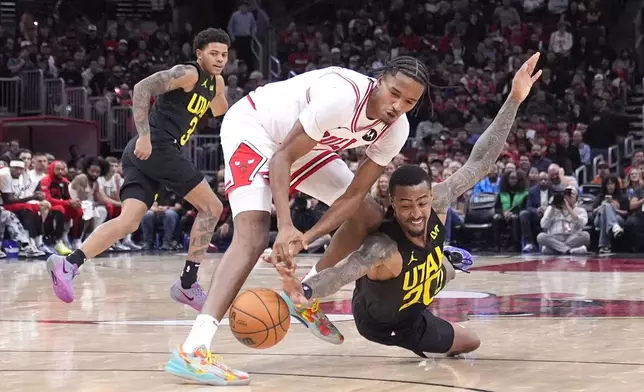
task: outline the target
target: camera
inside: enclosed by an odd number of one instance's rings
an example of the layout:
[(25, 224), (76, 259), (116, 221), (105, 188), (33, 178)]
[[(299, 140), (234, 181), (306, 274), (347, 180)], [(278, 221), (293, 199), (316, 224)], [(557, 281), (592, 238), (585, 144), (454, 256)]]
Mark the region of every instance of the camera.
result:
[(564, 205), (564, 193), (555, 193), (553, 197), (551, 203), (552, 206), (556, 208), (562, 208)]

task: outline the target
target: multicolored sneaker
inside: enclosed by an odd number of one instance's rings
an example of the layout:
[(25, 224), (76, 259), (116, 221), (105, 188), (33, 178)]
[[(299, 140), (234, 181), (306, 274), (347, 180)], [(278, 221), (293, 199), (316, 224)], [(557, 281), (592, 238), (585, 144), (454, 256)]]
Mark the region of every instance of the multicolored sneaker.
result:
[(182, 289), (181, 280), (179, 279), (170, 287), (170, 295), (172, 299), (179, 303), (187, 305), (200, 312), (202, 309), (206, 300), (207, 296), (202, 287), (196, 282), (192, 285), (190, 289)]
[(72, 279), (78, 274), (78, 267), (75, 265), (67, 261), (65, 257), (57, 255), (52, 255), (47, 259), (46, 266), (51, 277), (54, 291), (57, 297), (64, 302), (69, 303), (73, 302), (74, 298), (74, 290), (72, 284)]
[(195, 349), (193, 353), (185, 353), (180, 345), (179, 347), (172, 352), (171, 357), (165, 367), (165, 371), (175, 376), (205, 384), (218, 386), (239, 385), (248, 385), (250, 382), (250, 376), (245, 372), (229, 368), (221, 362), (221, 357), (217, 356), (213, 356), (205, 346), (201, 346)]
[(63, 241), (57, 241), (55, 245), (55, 249), (58, 254), (62, 256), (67, 256), (71, 254), (72, 250), (67, 247)]
[(322, 311), (319, 307), (319, 301), (315, 300), (310, 308), (299, 305), (295, 305), (288, 296), (283, 291), (280, 294), (287, 304), (289, 308), (290, 314), (307, 327), (313, 335), (327, 342), (338, 345), (344, 343), (344, 337), (340, 332)]

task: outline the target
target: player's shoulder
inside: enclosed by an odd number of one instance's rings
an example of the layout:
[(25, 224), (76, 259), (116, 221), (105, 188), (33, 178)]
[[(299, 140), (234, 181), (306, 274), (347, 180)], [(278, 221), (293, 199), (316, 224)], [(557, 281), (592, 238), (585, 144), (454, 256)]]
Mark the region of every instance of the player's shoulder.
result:
[(177, 81), (180, 86), (185, 88), (186, 87), (193, 86), (198, 83), (200, 77), (200, 73), (199, 66), (195, 63), (182, 63), (174, 66), (173, 67), (161, 72), (167, 73), (170, 79)]

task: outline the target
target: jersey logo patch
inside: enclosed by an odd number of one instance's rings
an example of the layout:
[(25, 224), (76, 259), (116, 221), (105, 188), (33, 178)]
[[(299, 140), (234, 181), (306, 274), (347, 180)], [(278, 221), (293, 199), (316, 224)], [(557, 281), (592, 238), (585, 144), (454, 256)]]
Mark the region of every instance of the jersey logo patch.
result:
[(378, 135), (377, 131), (373, 129), (370, 129), (367, 133), (363, 135), (362, 139), (365, 141), (370, 142), (374, 141), (376, 139)]
[(202, 84), (201, 85), (202, 87), (207, 88), (207, 80), (204, 80)]

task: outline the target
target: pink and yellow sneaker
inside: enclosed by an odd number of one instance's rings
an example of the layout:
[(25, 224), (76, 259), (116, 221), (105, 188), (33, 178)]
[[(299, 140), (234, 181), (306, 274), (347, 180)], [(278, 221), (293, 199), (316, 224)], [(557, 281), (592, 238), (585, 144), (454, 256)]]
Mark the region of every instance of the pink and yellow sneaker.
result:
[(344, 343), (344, 337), (319, 307), (319, 301), (316, 299), (311, 307), (307, 307), (295, 305), (288, 296), (283, 292), (279, 294), (286, 302), (289, 308), (290, 314), (307, 327), (313, 335), (327, 342), (338, 345)]

